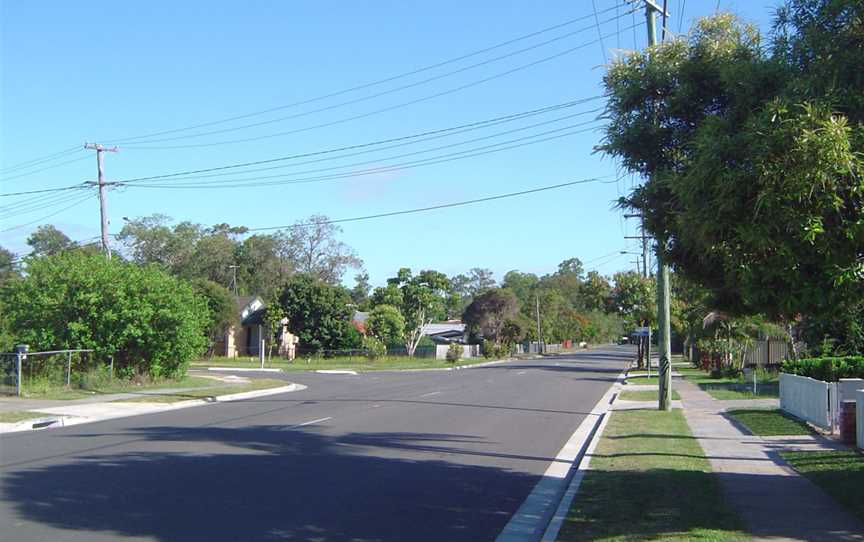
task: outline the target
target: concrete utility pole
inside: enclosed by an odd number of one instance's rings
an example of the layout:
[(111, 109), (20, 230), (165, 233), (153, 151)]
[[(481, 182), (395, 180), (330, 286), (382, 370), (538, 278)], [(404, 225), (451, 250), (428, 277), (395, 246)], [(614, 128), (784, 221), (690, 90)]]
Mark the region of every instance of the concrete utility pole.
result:
[(104, 177), (103, 158), (103, 152), (119, 152), (117, 147), (107, 148), (99, 144), (89, 144), (85, 143), (84, 148), (90, 150), (95, 150), (97, 158), (98, 179), (97, 182), (99, 192), (101, 223), (101, 239), (102, 249), (105, 253), (108, 259), (112, 258), (109, 243), (109, 223), (107, 211), (107, 196), (106, 185), (115, 183), (105, 183)]
[[(657, 269), (658, 325), (659, 336), (658, 341), (660, 360), (659, 390), (658, 409), (663, 410), (671, 410), (671, 340), (670, 317), (670, 297), (669, 268), (663, 259), (663, 252), (666, 246), (661, 246), (659, 239), (656, 247)], [(653, 0), (643, 0), (645, 4), (649, 47), (656, 46), (655, 13), (663, 13), (664, 18), (668, 16), (666, 10), (657, 5)]]

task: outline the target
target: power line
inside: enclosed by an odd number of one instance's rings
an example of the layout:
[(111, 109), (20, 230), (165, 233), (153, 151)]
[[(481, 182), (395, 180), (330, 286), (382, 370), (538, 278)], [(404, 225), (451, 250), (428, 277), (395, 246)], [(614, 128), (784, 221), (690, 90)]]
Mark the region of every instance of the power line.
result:
[[(604, 59), (604, 64), (608, 64), (608, 59), (606, 53), (605, 46), (600, 26), (599, 18), (597, 12), (596, 1), (592, 0), (592, 7), (593, 7), (595, 23), (601, 47), (601, 51)], [(617, 21), (617, 15), (616, 18)]]
[(86, 185), (82, 184), (76, 184), (62, 187), (25, 191), (14, 192), (10, 193), (0, 193), (0, 197), (7, 197), (23, 195), (38, 194), (42, 193), (55, 192), (79, 189), (86, 187)]
[(463, 201), (411, 209), (347, 218), (317, 221), (280, 226), (249, 228), (248, 232), (279, 230), (294, 227), (307, 227), (324, 224), (333, 224), (362, 221), (395, 216), (405, 215), (476, 204), (491, 201), (522, 196), (530, 194), (553, 190), (581, 184), (596, 183), (604, 183), (603, 179), (609, 176), (584, 179), (515, 192)]
[(91, 195), (89, 194), (84, 197), (77, 200), (70, 205), (62, 208), (58, 210), (33, 221), (18, 225), (8, 228), (0, 230), (0, 232), (6, 232), (18, 229), (34, 224), (41, 222), (46, 219), (57, 215), (80, 204), (89, 199), (90, 199)]
[[(290, 115), (243, 125), (196, 133), (132, 143), (129, 145), (147, 144), (174, 141), (232, 132), (276, 123), (336, 109), (370, 100), (394, 93), (423, 85), (441, 79), (455, 75), (502, 60), (563, 40), (591, 29), (594, 25), (591, 25), (512, 52), (421, 80), (373, 94)], [(604, 23), (612, 21), (616, 18), (605, 20)], [(599, 33), (599, 18), (597, 27)]]
[(127, 179), (119, 181), (127, 183), (176, 177), (234, 169), (285, 161), (365, 148), (432, 136), (438, 136), (458, 131), (463, 131), (529, 117), (549, 112), (572, 107), (604, 98), (603, 96), (593, 96), (588, 98), (565, 102), (541, 108), (450, 127), (386, 139), (311, 152), (295, 154), (268, 159), (179, 172)]
[[(459, 56), (388, 77), (326, 94), (270, 108), (257, 111), (184, 127), (119, 138), (108, 139), (115, 143), (124, 143), (134, 140), (143, 139), (231, 122), (312, 103), (405, 78), (464, 60), (476, 56), (580, 22), (593, 16), (587, 15), (579, 17), (501, 42), (494, 45), (470, 52)], [(603, 14), (608, 13), (619, 6), (614, 6), (599, 12)]]
[(16, 179), (23, 177), (32, 175), (37, 173), (58, 167), (81, 161), (88, 157), (85, 155), (66, 161), (54, 164), (30, 171), (13, 175), (0, 179), (0, 182), (7, 182), (11, 180)]
[[(455, 161), (541, 143), (548, 141), (596, 130), (601, 126), (595, 126), (586, 129), (576, 130), (540, 139), (503, 146), (509, 143), (533, 139), (543, 134), (537, 134), (494, 144), (415, 161), (393, 164), (389, 166), (339, 174), (290, 179), (279, 181), (253, 182), (261, 179), (280, 178), (284, 179), (285, 175), (267, 176), (254, 178), (213, 181), (203, 181), (198, 183), (174, 184), (167, 185), (145, 184), (128, 185), (134, 188), (156, 188), (179, 189), (212, 188), (232, 188), (262, 186), (271, 186), (289, 184), (302, 184), (357, 177)], [(575, 126), (571, 125), (548, 131), (543, 133), (560, 132)]]
[[(331, 121), (280, 132), (245, 138), (204, 143), (164, 146), (135, 146), (135, 150), (146, 149), (173, 149), (200, 148), (258, 141), (271, 138), (284, 136), (337, 125), (391, 111), (451, 94), (503, 77), (567, 55), (599, 42), (597, 40), (593, 40), (562, 51), (487, 77), (439, 92), (364, 113), (341, 118)], [(607, 37), (612, 37), (610, 33)]]
[[(427, 153), (503, 136), (562, 121), (594, 112), (599, 112), (600, 108), (595, 110), (577, 113), (521, 127), (473, 138), (458, 142), (385, 157), (346, 164), (296, 172), (292, 175), (315, 173), (365, 165)], [(245, 174), (282, 168), (293, 166), (345, 158), (371, 152), (367, 150), (335, 157), (327, 157), (290, 164), (243, 171), (238, 173)], [(231, 171), (227, 172), (203, 174), (180, 177), (174, 177), (171, 179), (183, 181), (217, 177), (234, 174), (236, 172)], [(251, 179), (281, 178), (285, 176), (281, 174), (272, 176), (259, 176)], [(581, 124), (582, 125), (597, 121), (592, 119)], [(237, 178), (227, 181), (244, 180), (244, 178)], [(127, 181), (122, 184), (131, 185), (132, 181)], [(152, 181), (138, 181), (138, 183), (148, 183)], [(575, 127), (581, 125), (575, 124), (568, 127)], [(210, 182), (221, 182), (219, 181), (206, 181)]]
[(38, 165), (38, 164), (65, 156), (77, 151), (81, 150), (80, 146), (75, 146), (58, 152), (17, 163), (6, 167), (0, 168), (0, 172), (6, 172), (19, 169), (24, 169)]

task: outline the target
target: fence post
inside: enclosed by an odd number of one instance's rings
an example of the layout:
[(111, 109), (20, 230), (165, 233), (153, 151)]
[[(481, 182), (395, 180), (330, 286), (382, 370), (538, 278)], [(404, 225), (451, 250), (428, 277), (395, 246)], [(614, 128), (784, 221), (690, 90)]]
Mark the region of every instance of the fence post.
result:
[(28, 350), (29, 346), (26, 344), (20, 344), (15, 346), (16, 360), (16, 365), (17, 377), (16, 388), (17, 396), (21, 397), (22, 391), (22, 361)]
[(114, 376), (114, 358), (112, 354), (110, 357), (109, 355), (110, 367), (110, 379), (113, 380)]
[(70, 387), (71, 379), (71, 362), (72, 352), (67, 352), (67, 360), (66, 383), (66, 388)]

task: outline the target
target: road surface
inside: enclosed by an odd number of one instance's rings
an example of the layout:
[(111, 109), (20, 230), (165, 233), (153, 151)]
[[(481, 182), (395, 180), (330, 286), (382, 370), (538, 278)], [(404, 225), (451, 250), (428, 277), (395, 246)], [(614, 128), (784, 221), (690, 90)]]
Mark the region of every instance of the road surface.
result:
[(629, 347), (611, 347), (570, 355), (447, 372), (398, 372), (351, 375), (287, 374), (283, 377), (309, 386), (304, 391), (63, 428), (6, 435), (0, 441), (0, 538), (11, 541), (206, 540), (340, 540), (423, 541), (494, 540), (570, 436), (632, 357)]

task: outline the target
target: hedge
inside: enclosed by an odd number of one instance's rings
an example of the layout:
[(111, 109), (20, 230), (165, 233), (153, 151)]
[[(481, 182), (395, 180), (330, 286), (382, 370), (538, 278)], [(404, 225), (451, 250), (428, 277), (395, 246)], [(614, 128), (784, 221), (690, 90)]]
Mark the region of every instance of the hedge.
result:
[(864, 356), (849, 356), (845, 357), (827, 357), (785, 361), (781, 366), (781, 372), (808, 377), (828, 382), (835, 382), (842, 378), (864, 378)]

